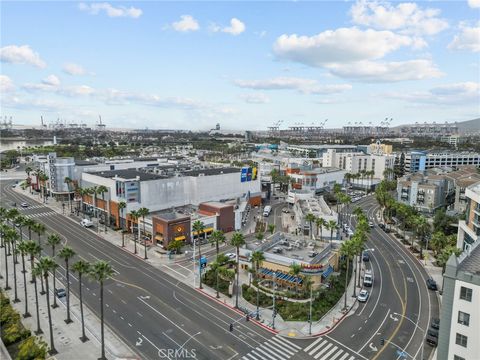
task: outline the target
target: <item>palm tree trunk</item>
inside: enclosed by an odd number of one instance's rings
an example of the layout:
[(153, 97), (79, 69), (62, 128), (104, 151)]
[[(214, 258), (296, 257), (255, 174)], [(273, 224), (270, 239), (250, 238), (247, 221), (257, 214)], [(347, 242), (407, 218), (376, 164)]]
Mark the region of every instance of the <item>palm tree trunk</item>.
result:
[(100, 303), (101, 323), (101, 356), (99, 360), (103, 360), (106, 359), (105, 354), (104, 334), (104, 310), (103, 285), (103, 281), (101, 281), (100, 284)]
[(45, 291), (43, 277), (39, 277), (41, 278), (41, 289), (40, 294), (43, 295), (46, 293)]
[(7, 251), (7, 247), (4, 247), (5, 259), (5, 275), (6, 283), (5, 290), (9, 290), (12, 288), (9, 286), (8, 277), (8, 260)]
[(68, 260), (65, 261), (66, 265), (66, 273), (67, 291), (67, 318), (64, 322), (68, 324), (72, 322), (70, 315), (70, 290), (69, 271), (69, 264)]
[[(20, 302), (20, 299), (18, 299), (17, 285), (16, 268), (16, 264), (18, 263), (14, 261), (16, 260), (12, 258), (13, 262), (13, 266), (14, 284), (14, 298), (13, 302), (16, 303)], [(24, 300), (27, 301), (27, 299)]]
[(199, 269), (199, 288), (202, 289), (203, 289), (202, 282), (202, 269), (200, 264), (201, 264), (202, 255), (201, 254), (201, 247), (200, 234), (198, 231), (197, 236), (198, 241), (199, 257), (198, 263)]
[(360, 272), (361, 268), (362, 254), (362, 253), (361, 251), (358, 259), (358, 287), (362, 286), (361, 285), (361, 276)]
[(237, 246), (237, 262), (236, 266), (237, 270), (236, 285), (236, 289), (235, 294), (236, 292), (236, 298), (235, 307), (238, 308), (238, 304), (239, 290), (239, 246)]
[(107, 216), (108, 218), (106, 208), (106, 203), (104, 198), (104, 194), (102, 193), (103, 206), (104, 216), (104, 231), (107, 232)]
[[(54, 270), (53, 273), (53, 291), (54, 289), (53, 295), (53, 299), (54, 299), (53, 303), (52, 308), (57, 308), (58, 306), (56, 298), (56, 270)], [(52, 257), (55, 258), (55, 246), (52, 246)]]
[(88, 339), (85, 334), (84, 318), (83, 307), (82, 288), (82, 274), (83, 273), (79, 272), (79, 287), (80, 307), (81, 321), (82, 331), (82, 335), (80, 338), (80, 339), (82, 342), (86, 342)]
[[(134, 232), (134, 254), (137, 254), (137, 236), (138, 234), (135, 230)], [(135, 223), (132, 225), (134, 228)]]
[[(39, 306), (38, 293), (36, 277), (34, 275), (33, 277), (34, 289), (35, 295), (36, 311), (37, 325), (37, 329), (35, 332), (36, 335), (44, 334), (40, 326), (40, 321)], [(32, 273), (33, 271), (33, 266), (32, 268)]]
[(34, 283), (35, 279), (36, 279), (33, 273), (34, 265), (34, 256), (32, 256), (34, 255), (30, 256), (31, 270), (31, 279), (30, 283)]
[(347, 307), (347, 294), (348, 282), (349, 264), (349, 260), (347, 256), (346, 276), (345, 274), (345, 288), (344, 305), (344, 309), (348, 308)]
[(143, 215), (142, 219), (143, 223), (143, 228), (144, 244), (144, 258), (145, 260), (148, 259), (147, 254), (147, 248), (146, 237), (145, 222), (145, 218)]
[(24, 284), (24, 289), (25, 307), (25, 311), (23, 315), (24, 318), (27, 318), (31, 316), (29, 312), (28, 311), (28, 306), (27, 287), (26, 273), (25, 266), (25, 260), (23, 252), (22, 254), (22, 269)]
[(54, 344), (53, 330), (51, 313), (50, 304), (49, 291), (48, 272), (43, 276), (45, 277), (46, 295), (47, 307), (49, 323), (50, 339), (50, 352), (49, 350), (50, 355), (54, 355), (57, 354)]

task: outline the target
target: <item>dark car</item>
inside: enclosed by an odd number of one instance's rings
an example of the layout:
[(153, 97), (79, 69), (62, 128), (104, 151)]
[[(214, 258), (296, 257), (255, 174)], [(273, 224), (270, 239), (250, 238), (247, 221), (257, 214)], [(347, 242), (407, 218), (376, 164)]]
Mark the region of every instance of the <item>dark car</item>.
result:
[(426, 341), (429, 345), (433, 346), (437, 346), (438, 340), (438, 331), (433, 329), (429, 329), (427, 332)]
[(363, 252), (362, 259), (364, 262), (369, 262), (370, 258), (368, 253), (367, 252)]
[(438, 318), (432, 318), (431, 321), (430, 326), (433, 330), (434, 329), (438, 330), (440, 326), (440, 319)]
[(437, 290), (438, 290), (437, 284), (436, 281), (431, 278), (428, 278), (426, 281), (426, 282), (428, 289), (436, 291)]
[(385, 224), (381, 223), (378, 225), (382, 230), (385, 230)]
[(59, 288), (55, 289), (55, 295), (59, 298), (65, 297), (66, 295), (66, 290), (62, 288)]

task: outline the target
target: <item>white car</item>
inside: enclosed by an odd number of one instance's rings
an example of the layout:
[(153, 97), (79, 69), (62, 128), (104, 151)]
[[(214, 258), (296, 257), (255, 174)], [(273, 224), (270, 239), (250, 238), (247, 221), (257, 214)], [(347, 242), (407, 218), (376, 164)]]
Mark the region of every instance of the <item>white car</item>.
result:
[(29, 204), (25, 202), (23, 202), (22, 204), (21, 202), (21, 207), (24, 208), (30, 207), (29, 206)]
[(236, 259), (236, 254), (232, 253), (225, 253), (225, 257), (226, 255), (229, 259), (233, 260)]
[(370, 228), (373, 228), (374, 226), (374, 224), (371, 220), (368, 224)]
[(89, 228), (87, 227), (91, 227), (93, 226), (93, 222), (91, 220), (87, 219), (82, 219), (80, 223), (83, 226)]
[(357, 298), (358, 301), (361, 302), (366, 302), (369, 296), (369, 294), (367, 290), (361, 290), (358, 295)]

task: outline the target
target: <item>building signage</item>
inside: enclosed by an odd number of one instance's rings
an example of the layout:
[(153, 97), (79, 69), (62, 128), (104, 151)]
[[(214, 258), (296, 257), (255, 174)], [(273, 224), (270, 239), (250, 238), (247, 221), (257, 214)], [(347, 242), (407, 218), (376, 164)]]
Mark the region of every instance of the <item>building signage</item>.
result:
[(246, 182), (247, 180), (247, 175), (248, 169), (247, 167), (243, 167), (241, 170), (241, 182)]
[(241, 182), (245, 182), (255, 180), (257, 179), (257, 167), (243, 167), (241, 170)]

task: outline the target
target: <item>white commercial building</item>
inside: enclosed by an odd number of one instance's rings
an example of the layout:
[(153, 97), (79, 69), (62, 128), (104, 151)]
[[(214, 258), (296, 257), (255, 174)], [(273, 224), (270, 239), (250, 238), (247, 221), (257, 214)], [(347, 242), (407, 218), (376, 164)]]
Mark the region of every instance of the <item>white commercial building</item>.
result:
[(465, 196), (467, 200), (466, 207), (465, 220), (460, 220), (458, 225), (457, 248), (463, 249), (476, 243), (480, 235), (480, 182), (478, 182), (465, 188)]
[(341, 184), (343, 183), (346, 172), (347, 171), (335, 168), (314, 168), (310, 170), (301, 170), (297, 173), (291, 173), (290, 177), (294, 179), (295, 182), (294, 187), (313, 191), (318, 192), (329, 188), (329, 189), (333, 188), (334, 184)]

